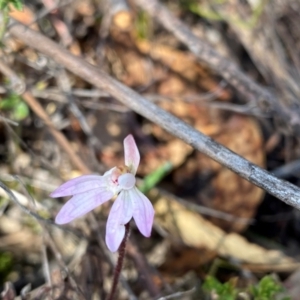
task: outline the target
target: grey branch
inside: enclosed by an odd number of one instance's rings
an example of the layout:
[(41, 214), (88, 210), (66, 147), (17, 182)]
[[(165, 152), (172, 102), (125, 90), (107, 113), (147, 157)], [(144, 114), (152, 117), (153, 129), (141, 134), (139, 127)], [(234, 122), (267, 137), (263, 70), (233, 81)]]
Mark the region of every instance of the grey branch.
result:
[(169, 12), (170, 11), (156, 0), (134, 0), (136, 4), (146, 11), (149, 15), (155, 19), (165, 28), (172, 33), (173, 33), (176, 38), (186, 45), (193, 54), (203, 63), (204, 63), (221, 76), (243, 96), (245, 100), (258, 105), (263, 113), (269, 112), (275, 118), (277, 118), (288, 128), (292, 127), (294, 133), (298, 135), (299, 133), (299, 106), (290, 107), (287, 105), (282, 103), (275, 94), (271, 92), (266, 88), (258, 84), (243, 72), (239, 68), (235, 63), (222, 56), (208, 44), (193, 34), (193, 32), (182, 22)]
[(253, 164), (195, 129), (176, 117), (160, 108), (121, 83), (114, 79), (104, 72), (88, 63), (81, 58), (75, 56), (59, 45), (38, 32), (34, 31), (19, 23), (16, 23), (9, 28), (10, 34), (24, 42), (28, 46), (32, 47), (53, 59), (67, 69), (96, 87), (108, 93), (133, 110), (146, 118), (162, 127), (168, 132), (181, 139), (196, 149), (238, 174), (242, 177), (265, 190), (288, 204), (300, 209), (300, 189), (294, 185), (285, 181), (278, 179), (268, 172)]

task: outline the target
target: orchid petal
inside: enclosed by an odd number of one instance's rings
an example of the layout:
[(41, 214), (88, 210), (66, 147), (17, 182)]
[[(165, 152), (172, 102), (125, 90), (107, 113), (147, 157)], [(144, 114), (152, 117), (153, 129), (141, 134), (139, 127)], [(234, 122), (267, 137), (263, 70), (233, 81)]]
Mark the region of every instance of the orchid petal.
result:
[(63, 184), (50, 194), (50, 196), (54, 198), (59, 197), (69, 196), (78, 194), (106, 186), (106, 180), (103, 176), (95, 175), (84, 175), (70, 180)]
[(80, 194), (73, 196), (61, 209), (56, 217), (55, 222), (58, 224), (65, 224), (77, 218), (82, 216), (112, 198), (114, 194), (106, 189), (100, 189), (96, 189)]
[(139, 230), (145, 237), (149, 237), (150, 236), (154, 218), (154, 211), (153, 206), (149, 199), (143, 194), (135, 187), (127, 192), (131, 194), (130, 195), (131, 200), (133, 203), (133, 217)]
[(132, 189), (135, 186), (136, 180), (134, 175), (130, 173), (126, 173), (119, 176), (118, 181), (120, 188), (126, 190)]
[(128, 135), (124, 140), (124, 149), (125, 165), (130, 168), (130, 172), (134, 175), (135, 175), (139, 165), (140, 160), (140, 156), (139, 151), (136, 144), (134, 139), (132, 135)]
[(133, 208), (131, 199), (128, 191), (122, 191), (113, 204), (107, 221), (106, 228), (106, 243), (108, 247), (111, 252), (116, 252), (118, 249), (124, 237), (125, 233), (125, 227), (124, 225), (128, 223), (132, 217), (133, 212)]

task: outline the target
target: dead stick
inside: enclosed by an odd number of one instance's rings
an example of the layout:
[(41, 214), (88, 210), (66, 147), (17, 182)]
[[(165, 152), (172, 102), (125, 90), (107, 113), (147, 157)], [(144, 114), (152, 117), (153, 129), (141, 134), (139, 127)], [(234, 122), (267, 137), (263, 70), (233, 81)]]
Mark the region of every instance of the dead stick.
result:
[[(204, 63), (221, 76), (238, 91), (245, 97), (245, 100), (257, 103), (262, 111), (267, 111), (272, 114), (273, 117), (278, 118), (289, 127), (294, 127), (294, 133), (299, 135), (299, 123), (297, 113), (299, 116), (299, 111), (283, 105), (275, 94), (271, 93), (268, 89), (261, 86), (240, 70), (238, 66), (227, 58), (222, 56), (209, 45), (198, 37), (194, 35), (192, 31), (183, 22), (178, 19), (164, 6), (156, 0), (134, 0), (134, 2), (147, 12), (152, 17), (155, 19), (175, 36), (179, 40), (187, 46), (192, 53), (203, 63)], [(295, 120), (293, 124), (289, 121)]]
[(186, 142), (188, 144), (236, 173), (247, 180), (265, 190), (288, 204), (300, 209), (300, 189), (291, 183), (278, 179), (268, 172), (264, 170), (211, 139), (176, 117), (160, 108), (121, 83), (112, 78), (98, 68), (91, 65), (82, 59), (73, 55), (65, 49), (40, 33), (36, 32), (25, 26), (17, 22), (8, 29), (10, 34), (24, 42), (27, 45), (36, 49), (46, 55), (47, 55), (73, 73), (111, 95), (127, 106), (151, 121), (159, 125), (167, 131)]
[(61, 132), (55, 128), (51, 120), (48, 115), (40, 104), (33, 96), (29, 91), (25, 91), (22, 95), (22, 97), (28, 105), (35, 113), (36, 115), (42, 119), (47, 126), (50, 132), (56, 140), (58, 143), (69, 156), (74, 165), (84, 174), (88, 174), (92, 172), (91, 171), (84, 163), (75, 152), (69, 142)]
[(48, 127), (50, 132), (54, 137), (58, 143), (63, 149), (70, 157), (70, 159), (73, 163), (83, 174), (88, 174), (92, 172), (83, 162), (73, 149), (70, 143), (60, 131), (56, 129), (48, 115), (40, 104), (36, 99), (30, 92), (25, 90), (26, 88), (24, 83), (18, 76), (4, 61), (0, 59), (0, 72), (10, 79), (11, 82), (15, 81), (19, 83), (20, 86), (23, 86), (21, 93), (23, 99), (28, 105), (36, 114), (37, 116), (41, 118)]

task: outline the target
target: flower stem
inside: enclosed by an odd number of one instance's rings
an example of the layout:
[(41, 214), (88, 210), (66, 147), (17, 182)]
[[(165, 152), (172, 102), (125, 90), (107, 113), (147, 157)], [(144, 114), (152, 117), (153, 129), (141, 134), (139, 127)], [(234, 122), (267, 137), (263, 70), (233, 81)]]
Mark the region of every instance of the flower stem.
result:
[(113, 278), (113, 282), (110, 293), (109, 294), (107, 298), (107, 300), (113, 300), (114, 298), (114, 296), (121, 272), (125, 255), (126, 245), (130, 230), (130, 223), (126, 223), (128, 224), (125, 224), (125, 234), (123, 239), (118, 250), (119, 254), (117, 262), (115, 269)]

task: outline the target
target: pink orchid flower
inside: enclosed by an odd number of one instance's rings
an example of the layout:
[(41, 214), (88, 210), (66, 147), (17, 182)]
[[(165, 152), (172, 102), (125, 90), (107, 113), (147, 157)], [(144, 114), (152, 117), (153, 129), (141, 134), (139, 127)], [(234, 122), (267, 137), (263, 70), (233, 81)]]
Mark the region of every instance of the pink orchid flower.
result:
[(103, 176), (95, 175), (84, 175), (66, 182), (49, 195), (54, 198), (68, 196), (73, 196), (61, 209), (56, 217), (55, 222), (58, 224), (65, 224), (89, 212), (98, 206), (118, 195), (110, 211), (106, 226), (106, 243), (111, 252), (117, 251), (124, 237), (125, 231), (125, 226), (133, 217), (140, 232), (146, 237), (150, 237), (154, 216), (154, 210), (152, 205), (148, 198), (138, 190), (135, 185), (136, 181), (135, 175), (140, 161), (140, 155), (134, 139), (132, 135), (128, 135), (124, 140), (125, 166), (119, 167), (115, 167), (108, 171)]

